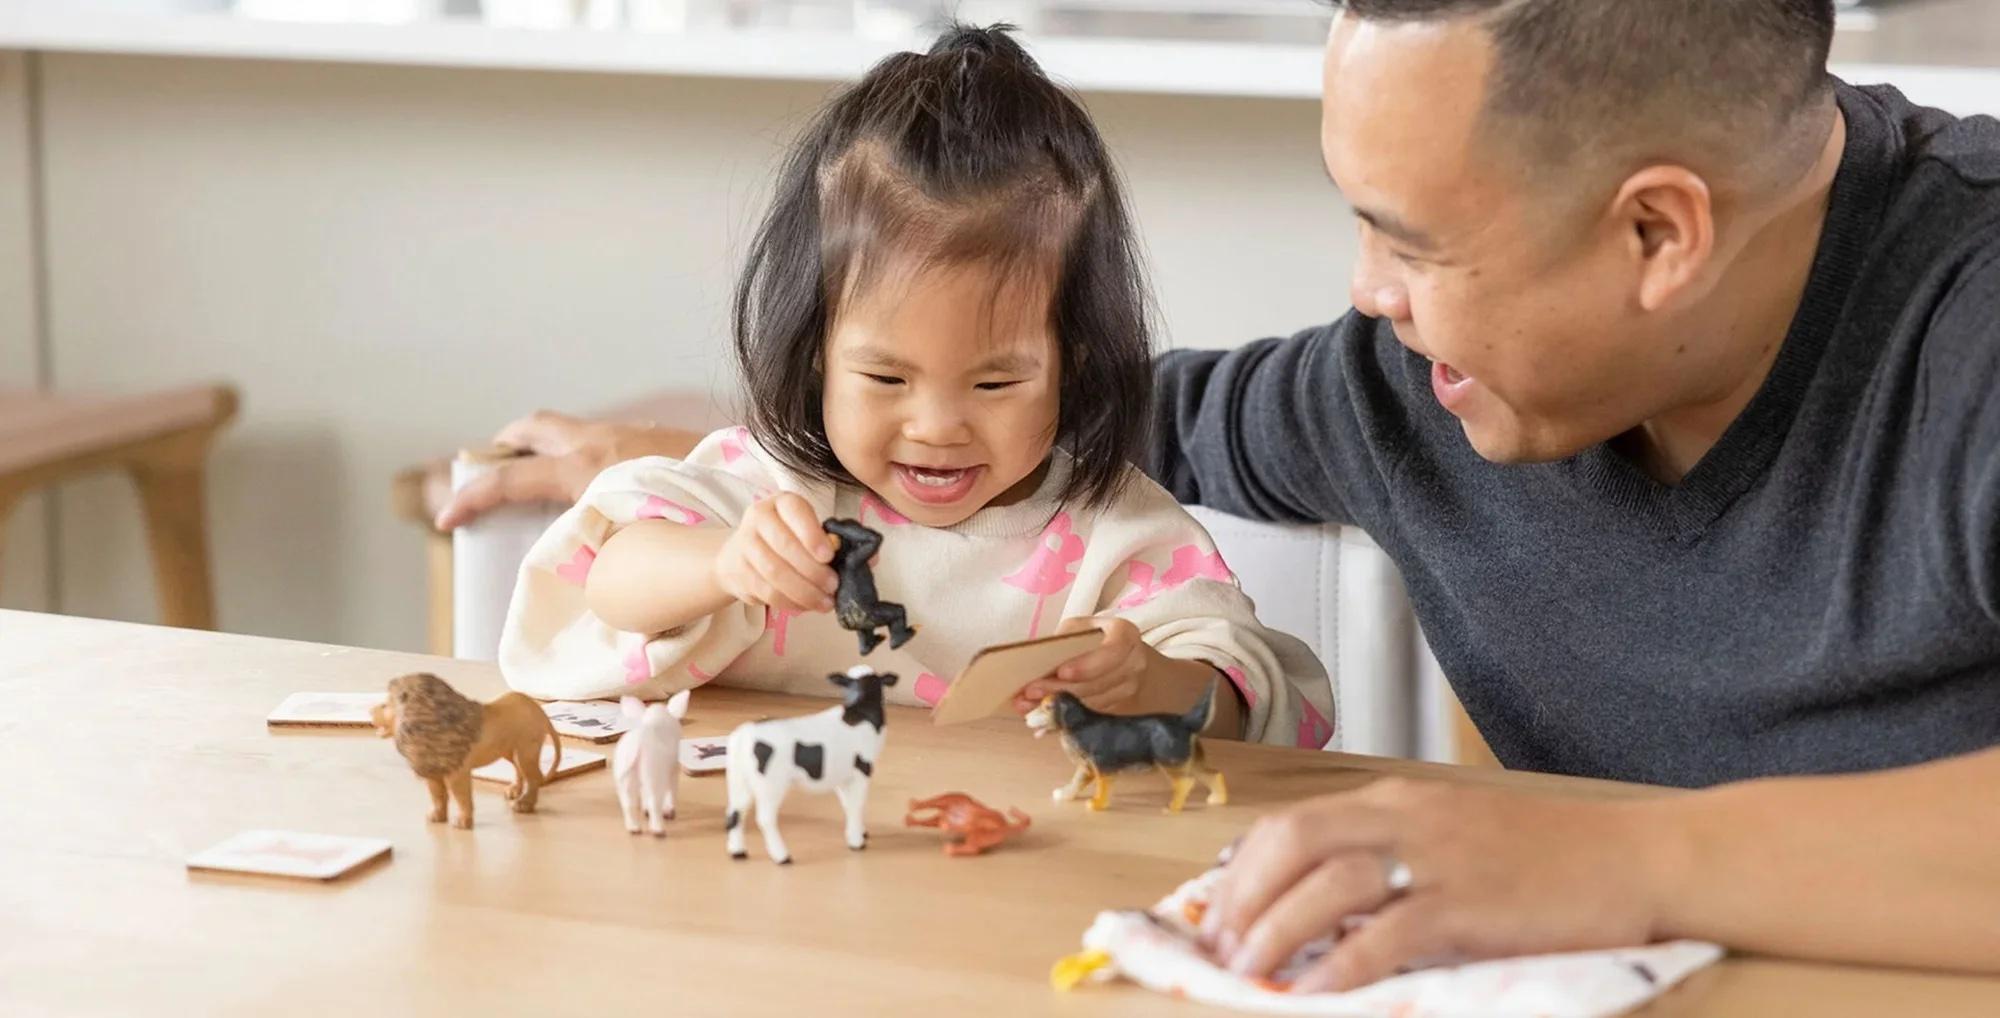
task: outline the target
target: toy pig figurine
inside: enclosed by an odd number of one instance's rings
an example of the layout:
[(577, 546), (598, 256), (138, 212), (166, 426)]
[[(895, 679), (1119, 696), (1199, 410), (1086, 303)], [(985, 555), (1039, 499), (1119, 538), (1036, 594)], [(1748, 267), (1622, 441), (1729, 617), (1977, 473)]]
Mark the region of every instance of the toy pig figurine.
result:
[(621, 736), (614, 752), (612, 774), (627, 831), (633, 834), (640, 833), (640, 814), (645, 814), (652, 835), (664, 836), (664, 820), (674, 819), (679, 772), (678, 763), (679, 745), (690, 693), (684, 690), (665, 702), (648, 705), (631, 695), (621, 699), (623, 714), (632, 727)]

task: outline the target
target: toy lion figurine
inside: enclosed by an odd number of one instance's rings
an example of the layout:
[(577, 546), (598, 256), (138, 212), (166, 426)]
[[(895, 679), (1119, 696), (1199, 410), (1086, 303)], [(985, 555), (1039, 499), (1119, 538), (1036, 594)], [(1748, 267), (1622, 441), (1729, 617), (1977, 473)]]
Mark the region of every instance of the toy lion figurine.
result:
[(390, 738), (416, 774), (428, 783), (432, 804), (429, 822), (445, 822), (447, 815), (447, 792), (459, 805), (454, 826), (467, 830), (473, 826), (472, 770), (504, 757), (513, 764), (517, 775), (507, 794), (516, 813), (533, 813), (544, 776), (539, 762), (543, 738), (555, 744), (554, 769), (561, 767), (561, 745), (547, 715), (535, 701), (520, 693), (508, 693), (485, 705), (466, 697), (432, 673), (416, 673), (397, 677), (389, 683), (387, 701), (371, 709), (371, 718), (380, 736)]

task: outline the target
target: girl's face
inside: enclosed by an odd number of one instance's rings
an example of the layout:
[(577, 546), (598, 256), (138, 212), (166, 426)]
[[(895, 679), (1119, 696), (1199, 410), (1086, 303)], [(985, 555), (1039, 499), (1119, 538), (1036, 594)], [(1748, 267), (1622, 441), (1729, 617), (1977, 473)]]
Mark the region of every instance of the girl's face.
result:
[(832, 450), (846, 470), (901, 514), (918, 523), (939, 528), (960, 523), (988, 504), (1005, 504), (1033, 493), (1052, 447), (1058, 423), (1060, 367), (1046, 287), (1029, 282), (996, 282), (991, 268), (975, 264), (928, 269), (906, 282), (894, 282), (848, 298), (828, 337), (824, 373), (824, 425)]

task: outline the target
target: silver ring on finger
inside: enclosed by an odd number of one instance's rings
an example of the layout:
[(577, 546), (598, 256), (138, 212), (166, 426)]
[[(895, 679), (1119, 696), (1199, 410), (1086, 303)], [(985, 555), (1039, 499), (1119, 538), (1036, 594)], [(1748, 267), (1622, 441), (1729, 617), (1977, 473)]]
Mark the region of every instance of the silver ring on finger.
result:
[(1392, 853), (1384, 853), (1381, 860), (1384, 883), (1391, 897), (1399, 897), (1409, 892), (1415, 884), (1413, 872), (1407, 863)]

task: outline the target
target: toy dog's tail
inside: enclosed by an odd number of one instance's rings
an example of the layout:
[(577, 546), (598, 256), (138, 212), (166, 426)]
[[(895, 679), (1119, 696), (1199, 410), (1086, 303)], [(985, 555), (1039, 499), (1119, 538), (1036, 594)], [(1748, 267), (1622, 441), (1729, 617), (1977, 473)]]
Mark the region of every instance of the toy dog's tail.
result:
[(1189, 733), (1198, 734), (1204, 730), (1211, 717), (1214, 701), (1219, 691), (1219, 680), (1212, 680), (1204, 696), (1181, 717), (1181, 724)]

